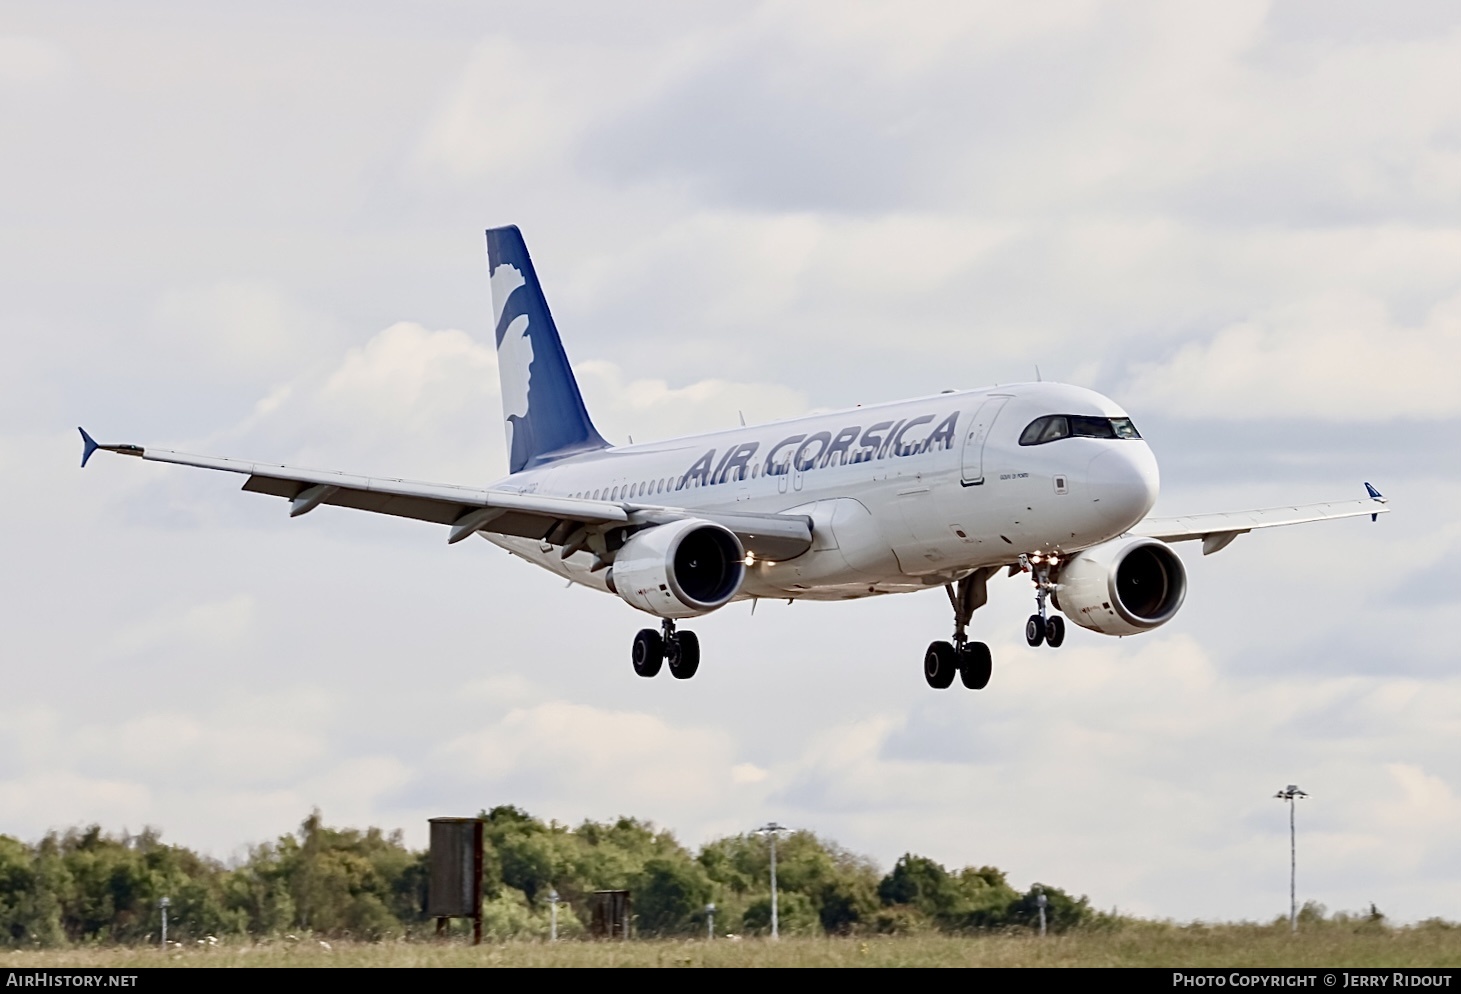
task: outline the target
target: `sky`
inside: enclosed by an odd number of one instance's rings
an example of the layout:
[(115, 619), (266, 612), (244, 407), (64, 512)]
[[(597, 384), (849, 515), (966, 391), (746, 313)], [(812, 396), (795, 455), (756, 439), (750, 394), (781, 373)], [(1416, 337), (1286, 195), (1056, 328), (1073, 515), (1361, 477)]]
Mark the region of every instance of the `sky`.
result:
[[(1299, 899), (1408, 920), (1461, 917), (1461, 522), (1461, 8), (1442, 2), (1040, 3), (464, 3), (46, 4), (14, 0), (0, 22), (0, 786), (0, 832), (31, 840), (73, 824), (142, 829), (228, 860), (320, 809), (330, 824), (396, 827), (424, 847), (427, 819), (509, 803), (563, 822), (639, 815), (693, 845), (777, 819), (890, 865), (905, 851), (1087, 894), (1096, 907), (1184, 921), (1268, 920), (1288, 911), (1288, 812), (1273, 792), (1298, 783)], [(1160, 630), (1119, 641), (1075, 628), (1059, 652), (1023, 645), (1028, 581), (998, 579), (972, 626), (997, 660), (986, 692), (930, 691), (920, 674), (923, 648), (952, 627), (942, 591), (837, 604), (735, 604), (695, 622), (704, 660), (694, 681), (635, 678), (628, 648), (647, 617), (475, 542), (448, 547), (438, 527), (327, 508), (292, 522), (283, 501), (239, 492), (235, 477), (102, 456), (80, 471), (79, 424), (102, 440), (477, 486), (506, 473), (482, 229), (513, 222), (523, 229), (595, 422), (610, 441), (651, 439), (1035, 376), (1092, 386), (1126, 407), (1162, 463), (1161, 514), (1214, 511), (1363, 496), (1366, 479), (1390, 496), (1393, 514), (1249, 534), (1212, 558), (1181, 545), (1191, 585), (1182, 613)]]

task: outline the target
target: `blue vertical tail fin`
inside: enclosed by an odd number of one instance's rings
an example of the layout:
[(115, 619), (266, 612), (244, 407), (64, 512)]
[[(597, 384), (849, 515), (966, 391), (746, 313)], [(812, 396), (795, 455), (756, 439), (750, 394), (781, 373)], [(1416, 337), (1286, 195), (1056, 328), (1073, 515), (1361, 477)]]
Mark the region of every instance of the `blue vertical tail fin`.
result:
[(579, 452), (609, 447), (590, 419), (521, 234), (516, 225), (486, 230), (497, 352), (506, 425), (510, 471), (514, 473)]

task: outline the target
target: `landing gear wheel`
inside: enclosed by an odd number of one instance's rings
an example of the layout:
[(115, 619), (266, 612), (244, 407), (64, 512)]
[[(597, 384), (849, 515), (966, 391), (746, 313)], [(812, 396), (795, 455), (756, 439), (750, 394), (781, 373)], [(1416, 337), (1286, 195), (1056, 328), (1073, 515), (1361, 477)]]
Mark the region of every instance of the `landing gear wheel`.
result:
[(1047, 621), (1038, 615), (1031, 615), (1027, 621), (1025, 631), (1027, 642), (1032, 648), (1038, 646), (1045, 640), (1047, 633)]
[(951, 686), (958, 667), (955, 649), (951, 643), (943, 641), (937, 641), (930, 644), (925, 655), (924, 664), (925, 678), (931, 688), (938, 689), (945, 689)]
[(983, 690), (988, 684), (992, 675), (992, 657), (987, 644), (980, 642), (965, 643), (960, 654), (959, 667), (960, 678), (965, 687), (972, 690)]
[(660, 671), (664, 658), (664, 641), (659, 633), (651, 629), (645, 629), (638, 632), (633, 642), (632, 657), (635, 674), (644, 677), (653, 677)]
[(688, 679), (696, 673), (700, 660), (700, 652), (697, 635), (689, 631), (682, 631), (674, 634), (667, 653), (667, 659), (671, 675), (677, 679), (683, 680)]
[(1056, 616), (1046, 619), (1045, 641), (1052, 649), (1058, 647), (1063, 643), (1066, 632), (1066, 625), (1061, 617)]

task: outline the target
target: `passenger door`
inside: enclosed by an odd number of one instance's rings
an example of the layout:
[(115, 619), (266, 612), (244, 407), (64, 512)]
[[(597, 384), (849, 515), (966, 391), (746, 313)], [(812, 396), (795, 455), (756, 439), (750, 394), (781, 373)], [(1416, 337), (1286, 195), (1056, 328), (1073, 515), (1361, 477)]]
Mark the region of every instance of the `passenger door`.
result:
[(964, 443), (962, 457), (962, 482), (964, 486), (982, 485), (984, 481), (983, 458), (985, 444), (990, 430), (1000, 411), (1010, 398), (1006, 395), (989, 397), (976, 409), (971, 419)]

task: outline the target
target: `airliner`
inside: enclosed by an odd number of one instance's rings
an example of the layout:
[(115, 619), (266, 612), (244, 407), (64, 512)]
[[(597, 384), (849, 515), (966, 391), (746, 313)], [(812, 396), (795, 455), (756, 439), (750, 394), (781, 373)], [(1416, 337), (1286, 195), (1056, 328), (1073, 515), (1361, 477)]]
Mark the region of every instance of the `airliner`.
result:
[(128, 444), (99, 444), (82, 428), (83, 468), (97, 450), (245, 476), (242, 490), (286, 499), (293, 518), (326, 506), (351, 508), (445, 525), (448, 544), (478, 536), (567, 580), (617, 597), (660, 622), (633, 637), (633, 672), (652, 678), (665, 666), (682, 681), (695, 675), (702, 657), (697, 636), (677, 624), (745, 599), (840, 600), (943, 588), (953, 611), (953, 635), (929, 644), (922, 663), (930, 687), (984, 689), (992, 676), (990, 649), (967, 635), (971, 617), (987, 600), (988, 580), (1001, 572), (1029, 577), (1036, 605), (1024, 629), (1028, 645), (1058, 647), (1066, 638), (1066, 622), (1110, 637), (1140, 634), (1168, 623), (1184, 602), (1188, 578), (1171, 543), (1200, 540), (1204, 555), (1223, 549), (1239, 535), (1269, 527), (1385, 513), (1385, 498), (1367, 482), (1368, 497), (1317, 504), (1164, 518), (1148, 516), (1158, 496), (1158, 463), (1128, 413), (1106, 396), (1078, 386), (1039, 381), (959, 391), (650, 443), (615, 446), (605, 440), (591, 421), (520, 231), (511, 225), (485, 231), (510, 475), (485, 488), (414, 482), (203, 456)]

